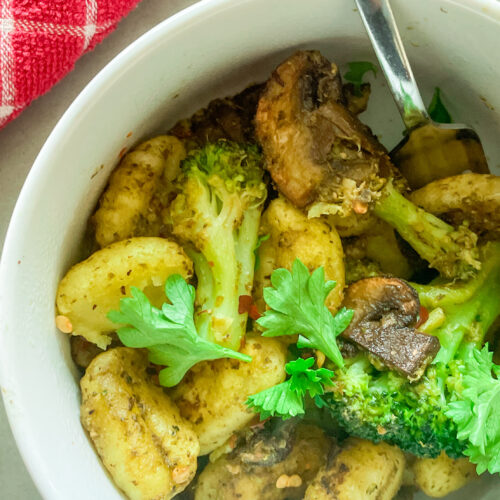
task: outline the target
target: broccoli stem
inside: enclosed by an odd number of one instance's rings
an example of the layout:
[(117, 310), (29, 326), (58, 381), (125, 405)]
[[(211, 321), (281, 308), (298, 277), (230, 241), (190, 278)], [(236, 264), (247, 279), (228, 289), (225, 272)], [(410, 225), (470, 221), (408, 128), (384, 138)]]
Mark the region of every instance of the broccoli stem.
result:
[(194, 319), (199, 336), (207, 340), (210, 338), (210, 325), (211, 317), (208, 311), (212, 310), (214, 306), (214, 287), (212, 271), (205, 257), (197, 251), (191, 248), (186, 248), (186, 252), (193, 261), (196, 275), (198, 280), (198, 284), (196, 290), (196, 305)]
[(196, 296), (195, 322), (198, 332), (203, 338), (236, 351), (240, 348), (246, 329), (247, 313), (239, 314), (240, 295), (251, 295), (255, 262), (254, 250), (257, 243), (260, 217), (267, 191), (263, 177), (262, 158), (256, 146), (238, 144), (227, 141), (220, 141), (191, 152), (182, 164), (183, 175), (179, 182), (179, 193), (170, 206), (170, 214), (173, 226), (173, 233), (190, 247), (188, 251), (193, 261), (198, 281)]
[(449, 403), (458, 400), (463, 389), (464, 361), (472, 348), (482, 345), (488, 330), (500, 312), (500, 242), (489, 242), (478, 250), (481, 257), (481, 270), (474, 278), (464, 282), (454, 280), (447, 284), (440, 279), (429, 285), (413, 285), (419, 293), (421, 304), (432, 309), (427, 323), (434, 322), (428, 333), (438, 336), (442, 347), (432, 365), (428, 366), (422, 378), (416, 383), (410, 382), (397, 373), (378, 369), (372, 365), (366, 353), (360, 353), (354, 358), (345, 359), (345, 368), (335, 370), (334, 385), (321, 397), (332, 415), (349, 434), (377, 442), (384, 440), (418, 456), (437, 457), (443, 450), (452, 458), (462, 456), (468, 444), (457, 437), (457, 423), (445, 414)]
[(413, 285), (419, 294), (420, 301), (423, 306), (430, 308), (440, 308), (444, 310), (445, 320), (443, 324), (430, 332), (440, 338), (441, 348), (433, 363), (449, 363), (455, 356), (463, 341), (474, 343), (476, 347), (480, 347), (488, 330), (500, 312), (500, 242), (493, 242), (488, 244), (481, 248), (481, 270), (476, 277), (466, 282), (460, 282), (456, 281), (448, 284)]
[(226, 199), (217, 220), (209, 230), (210, 235), (206, 240), (202, 250), (212, 272), (213, 291), (212, 308), (207, 312), (211, 315), (208, 333), (208, 340), (215, 342), (225, 347), (238, 351), (240, 347), (241, 339), (245, 332), (242, 326), (238, 310), (239, 306), (239, 296), (237, 292), (239, 277), (239, 273), (233, 232), (237, 222), (236, 218), (242, 209), (232, 211), (233, 204), (240, 204), (237, 195), (232, 195), (233, 200)]
[(258, 236), (261, 214), (261, 207), (257, 208), (250, 208), (245, 211), (242, 222), (239, 228), (235, 244), (236, 256), (240, 271), (238, 291), (238, 297), (241, 295), (251, 295), (253, 284), (255, 265), (255, 250), (258, 240)]
[(394, 227), (398, 232), (417, 252), (421, 257), (429, 262), (430, 266), (436, 268), (444, 276), (450, 278), (466, 278), (472, 275), (480, 266), (476, 244), (478, 237), (463, 224), (457, 230), (440, 219), (418, 207), (399, 193), (394, 187), (392, 182), (388, 182), (382, 192), (382, 197), (376, 202), (373, 213)]
[[(205, 248), (205, 255), (211, 255), (213, 259), (210, 264), (204, 255), (192, 249), (188, 249), (187, 253), (193, 261), (198, 281), (196, 293), (197, 309), (195, 315), (195, 324), (200, 336), (208, 340), (214, 341), (232, 349), (237, 349), (245, 332), (247, 317), (247, 313), (239, 314), (239, 295), (250, 295), (252, 290), (255, 264), (255, 255), (253, 250), (257, 243), (261, 212), (260, 208), (251, 208), (245, 212), (240, 226), (234, 239), (234, 257), (231, 250), (225, 254)], [(234, 282), (235, 278), (237, 283), (237, 293), (232, 292), (228, 300), (221, 301), (216, 299), (220, 296), (228, 298), (221, 293), (226, 293), (227, 285)], [(238, 318), (239, 321), (233, 322), (229, 331), (224, 331), (225, 322), (221, 321), (218, 326), (219, 319), (226, 317), (230, 312), (232, 318)], [(228, 340), (225, 336), (228, 332), (232, 337)], [(223, 238), (217, 240), (219, 248)], [(230, 262), (236, 262), (236, 266), (231, 266)]]

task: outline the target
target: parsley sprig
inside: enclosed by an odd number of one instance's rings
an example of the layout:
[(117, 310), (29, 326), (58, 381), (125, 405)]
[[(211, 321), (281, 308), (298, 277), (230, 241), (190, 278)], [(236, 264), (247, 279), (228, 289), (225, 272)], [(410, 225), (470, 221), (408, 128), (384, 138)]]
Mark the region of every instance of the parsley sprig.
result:
[(249, 407), (260, 413), (261, 420), (275, 416), (280, 417), (284, 420), (299, 415), (304, 414), (304, 397), (308, 393), (311, 398), (324, 394), (324, 386), (332, 385), (332, 378), (334, 374), (332, 371), (324, 368), (316, 369), (312, 369), (314, 362), (314, 357), (305, 359), (299, 358), (286, 364), (285, 369), (290, 378), (284, 382), (253, 395), (249, 397), (246, 403)]
[(441, 99), (441, 89), (436, 86), (432, 99), (428, 108), (428, 113), (432, 120), (439, 123), (452, 123), (452, 118)]
[(346, 329), (353, 317), (354, 311), (343, 308), (334, 316), (325, 305), (326, 297), (337, 284), (333, 281), (325, 281), (324, 270), (320, 266), (311, 275), (306, 267), (298, 258), (293, 264), (291, 272), (284, 268), (276, 269), (271, 276), (272, 287), (264, 288), (264, 299), (270, 309), (256, 322), (265, 329), (263, 336), (270, 337), (299, 334), (298, 348), (306, 348), (319, 349), (340, 368), (344, 365), (343, 359), (335, 339)]
[(471, 349), (465, 359), (463, 374), (461, 400), (449, 403), (446, 415), (456, 423), (458, 429), (457, 438), (468, 441), (468, 445), (464, 454), (469, 457), (470, 461), (477, 465), (478, 475), (488, 470), (491, 474), (500, 472), (500, 366), (493, 364), (492, 355), (486, 343), (482, 350), (475, 348)]
[(120, 328), (116, 331), (122, 343), (127, 347), (140, 348), (148, 348), (150, 361), (167, 367), (160, 371), (159, 376), (160, 384), (167, 387), (173, 386), (180, 382), (184, 375), (192, 366), (201, 361), (218, 359), (227, 357), (249, 362), (251, 357), (224, 347), (204, 339), (198, 335), (194, 322), (194, 311), (195, 289), (190, 285), (179, 275), (171, 275), (167, 280), (165, 286), (165, 293), (171, 304), (164, 303), (161, 310), (152, 306), (145, 294), (136, 287), (131, 287), (132, 297), (120, 299), (120, 311), (112, 311), (108, 312), (108, 318), (115, 323), (129, 325)]

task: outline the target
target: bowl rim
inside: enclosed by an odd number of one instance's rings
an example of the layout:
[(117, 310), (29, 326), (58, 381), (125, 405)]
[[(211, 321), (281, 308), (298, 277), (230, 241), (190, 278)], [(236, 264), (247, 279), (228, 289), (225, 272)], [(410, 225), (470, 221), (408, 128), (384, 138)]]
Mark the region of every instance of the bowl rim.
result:
[[(7, 262), (13, 262), (13, 256), (20, 254), (19, 236), (27, 230), (19, 223), (23, 216), (23, 207), (37, 192), (37, 187), (41, 179), (50, 177), (55, 166), (47, 161), (55, 152), (59, 143), (70, 128), (78, 125), (80, 111), (84, 111), (87, 103), (117, 75), (123, 67), (145, 52), (159, 39), (167, 34), (173, 34), (184, 29), (194, 19), (215, 14), (222, 9), (235, 8), (254, 0), (202, 0), (185, 8), (164, 20), (143, 34), (120, 52), (98, 72), (76, 97), (58, 121), (39, 152), (23, 185), (11, 216), (8, 226), (0, 259), (0, 319), (8, 317), (2, 296), (6, 291), (6, 284), (12, 282), (17, 272), (15, 268), (9, 268)], [(56, 487), (50, 478), (38, 473), (44, 456), (34, 452), (28, 437), (29, 433), (23, 432), (30, 427), (27, 419), (18, 419), (12, 405), (7, 403), (4, 396), (5, 409), (11, 429), (21, 456), (32, 479), (41, 495), (48, 498), (57, 497)], [(440, 0), (444, 4), (452, 4), (500, 22), (500, 2), (496, 0)], [(5, 344), (6, 336), (0, 328), (0, 385), (3, 397), (10, 369), (14, 361), (10, 359)], [(8, 379), (9, 390), (16, 394), (19, 388), (19, 380)]]

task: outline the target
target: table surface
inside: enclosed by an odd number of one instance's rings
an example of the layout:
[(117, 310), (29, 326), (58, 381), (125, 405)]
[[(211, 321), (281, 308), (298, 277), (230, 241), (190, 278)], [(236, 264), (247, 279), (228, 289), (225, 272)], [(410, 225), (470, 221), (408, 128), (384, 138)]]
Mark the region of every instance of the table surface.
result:
[[(76, 64), (75, 69), (59, 83), (47, 94), (39, 98), (15, 120), (0, 131), (0, 149), (1, 153), (0, 168), (0, 250), (1, 250), (10, 217), (24, 181), (41, 147), (63, 113), (88, 82), (119, 52), (142, 34), (169, 16), (196, 2), (195, 0), (143, 0), (135, 10), (119, 24), (118, 28), (93, 51), (82, 57)], [(0, 474), (1, 498), (8, 500), (37, 500), (41, 499), (22, 461), (11, 433), (3, 405), (0, 398)]]

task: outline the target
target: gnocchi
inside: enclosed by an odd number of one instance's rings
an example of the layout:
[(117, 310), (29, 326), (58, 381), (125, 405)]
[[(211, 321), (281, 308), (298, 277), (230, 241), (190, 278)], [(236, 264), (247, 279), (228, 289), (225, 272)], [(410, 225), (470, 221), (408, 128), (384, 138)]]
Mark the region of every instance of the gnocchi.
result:
[(165, 300), (163, 286), (168, 276), (177, 273), (188, 279), (193, 275), (192, 262), (181, 247), (175, 242), (165, 239), (153, 237), (139, 237), (120, 241), (96, 252), (87, 259), (77, 264), (70, 269), (59, 284), (56, 299), (58, 325), (64, 332), (79, 335), (103, 349), (111, 342), (111, 334), (118, 327), (106, 317), (108, 311), (119, 309), (119, 299), (130, 295), (130, 288), (134, 286), (142, 289), (154, 304), (160, 306)]

